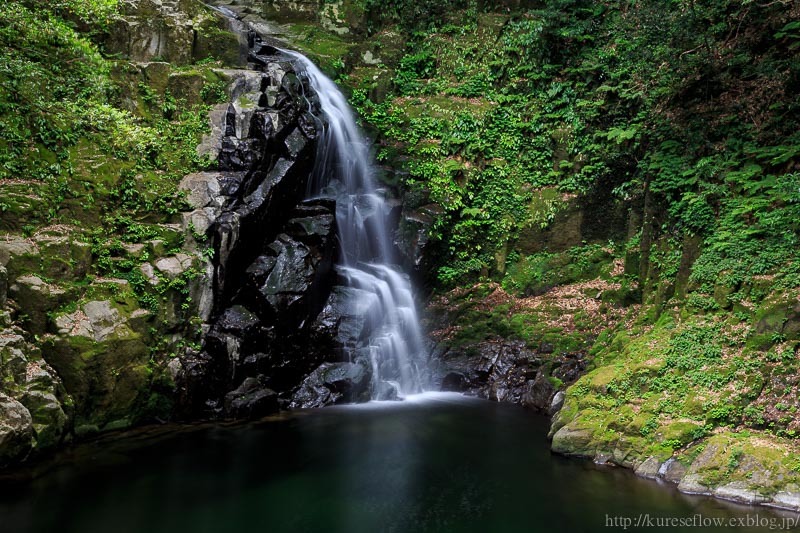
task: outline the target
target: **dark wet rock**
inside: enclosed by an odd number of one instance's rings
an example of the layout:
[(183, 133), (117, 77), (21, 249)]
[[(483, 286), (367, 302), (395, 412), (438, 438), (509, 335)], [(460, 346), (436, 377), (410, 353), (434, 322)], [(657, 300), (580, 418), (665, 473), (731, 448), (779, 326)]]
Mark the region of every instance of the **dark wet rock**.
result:
[(559, 410), (563, 402), (563, 392), (559, 392), (556, 386), (560, 382), (568, 386), (579, 378), (585, 368), (585, 362), (580, 354), (564, 354), (557, 356), (542, 353), (529, 349), (521, 341), (493, 340), (486, 341), (457, 350), (437, 349), (433, 352), (442, 363), (440, 389), (478, 395), (491, 400), (517, 403), (543, 413), (551, 414)]
[(354, 301), (359, 297), (352, 295), (361, 290), (351, 287), (335, 286), (323, 308), (310, 328), (310, 336), (315, 349), (329, 353), (340, 354), (355, 349), (364, 337), (367, 327), (367, 318), (365, 314), (355, 312), (350, 307), (350, 302)]
[(563, 355), (552, 359), (552, 368), (551, 375), (565, 383), (572, 383), (582, 376), (586, 368), (586, 363), (581, 354), (563, 354)]
[(548, 412), (550, 408), (551, 402), (556, 392), (555, 388), (542, 370), (540, 369), (537, 374), (535, 379), (527, 383), (527, 389), (522, 398), (522, 404), (525, 406), (541, 412)]
[(261, 153), (263, 149), (263, 140), (259, 139), (238, 139), (232, 136), (228, 136), (223, 139), (219, 159), (219, 166), (221, 170), (228, 171), (246, 171), (254, 168), (261, 158)]
[(220, 319), (217, 323), (217, 327), (223, 331), (240, 337), (244, 337), (253, 332), (259, 323), (259, 319), (252, 312), (241, 306), (237, 305), (226, 310), (222, 315)]
[(249, 354), (244, 357), (237, 368), (237, 375), (240, 379), (243, 376), (254, 376), (261, 375), (268, 371), (272, 365), (273, 359), (271, 355), (263, 351)]
[(396, 247), (400, 250), (409, 266), (415, 269), (425, 268), (425, 253), (429, 240), (428, 236), (430, 228), (438, 217), (442, 215), (442, 209), (437, 204), (429, 204), (412, 210), (403, 210), (401, 214), (395, 240)]
[(278, 411), (278, 394), (265, 386), (263, 376), (246, 378), (238, 388), (225, 395), (224, 406), (226, 415), (235, 418), (259, 418)]
[(316, 277), (316, 262), (311, 250), (305, 245), (292, 239), (289, 235), (281, 234), (276, 241), (269, 245), (268, 249), (274, 256), (259, 257), (247, 271), (247, 278), (261, 283), (255, 287), (260, 315), (278, 320), (300, 315), (307, 304), (306, 296), (310, 293)]
[(258, 343), (258, 339), (261, 332), (261, 323), (258, 317), (246, 308), (240, 305), (235, 305), (225, 311), (211, 329), (206, 337), (206, 350), (213, 356), (225, 358), (232, 364), (236, 364), (241, 358), (244, 351)]
[(322, 125), (319, 119), (309, 112), (305, 112), (299, 116), (297, 121), (299, 129), (306, 138), (310, 140), (316, 139), (321, 128)]
[[(266, 140), (274, 136), (275, 132), (275, 128), (271, 114), (265, 110), (257, 110), (252, 115), (249, 130), (249, 135), (254, 138)], [(296, 153), (300, 153), (299, 149)]]
[(246, 271), (246, 275), (247, 283), (253, 288), (257, 290), (263, 286), (274, 269), (278, 261), (278, 257), (271, 255), (263, 255), (256, 258), (255, 260)]
[(463, 372), (450, 372), (442, 378), (441, 389), (442, 391), (453, 392), (466, 392), (469, 388), (469, 379)]
[(311, 408), (334, 404), (369, 400), (370, 390), (370, 374), (366, 365), (353, 363), (341, 362), (343, 363), (324, 363), (307, 377), (294, 395), (290, 404), (292, 408)]
[[(337, 286), (333, 266), (339, 252), (333, 200), (304, 201), (317, 152), (317, 140), (322, 127), (319, 99), (305, 74), (295, 72), (293, 62), (257, 35), (249, 35), (251, 72), (220, 70), (220, 75), (230, 81), (231, 104), (217, 109), (212, 129), (219, 136), (205, 143), (212, 152), (217, 145), (220, 172), (186, 184), (194, 211), (189, 218), (194, 228), (209, 235), (214, 248), (212, 284), (214, 297), (201, 351), (188, 353), (174, 366), (183, 406), (188, 412), (224, 413), (228, 416), (250, 416), (249, 397), (259, 402), (267, 389), (296, 406), (314, 406), (368, 398), (370, 386), (368, 363), (341, 363), (343, 353), (361, 342), (367, 325), (363, 313), (349, 309), (349, 289)], [(391, 386), (385, 390), (387, 398), (397, 396)], [(233, 390), (244, 403), (239, 405), (229, 391)]]
[(290, 156), (293, 157), (297, 157), (305, 148), (308, 142), (307, 138), (303, 134), (300, 129), (294, 129), (286, 138), (284, 142)]
[(319, 215), (300, 218), (294, 218), (289, 221), (287, 225), (287, 233), (293, 237), (305, 243), (311, 244), (322, 245), (334, 235), (335, 217), (329, 212)]
[[(312, 321), (319, 312), (330, 289), (334, 256), (334, 243), (335, 223), (333, 215), (318, 205), (318, 212), (322, 213), (315, 216), (289, 219), (286, 229), (293, 235), (282, 234), (273, 242), (268, 245), (266, 251), (268, 255), (259, 256), (247, 269), (246, 278), (261, 317), (287, 325), (287, 331), (291, 328), (301, 328)], [(310, 211), (306, 209), (297, 214)]]

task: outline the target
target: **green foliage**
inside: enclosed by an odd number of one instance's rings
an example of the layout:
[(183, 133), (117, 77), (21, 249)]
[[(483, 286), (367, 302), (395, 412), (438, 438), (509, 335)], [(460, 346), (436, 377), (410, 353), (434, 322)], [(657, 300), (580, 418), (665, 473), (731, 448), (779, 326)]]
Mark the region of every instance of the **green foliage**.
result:
[[(800, 67), (794, 53), (799, 38), (796, 23), (788, 19), (780, 2), (761, 5), (722, 0), (675, 9), (658, 1), (593, 3), (579, 0), (549, 0), (531, 10), (506, 15), (478, 13), (475, 6), (460, 12), (463, 3), (432, 0), (412, 7), (401, 2), (381, 3), (380, 24), (401, 23), (411, 38), (394, 74), (395, 97), (378, 104), (359, 94), (353, 100), (365, 118), (396, 151), (408, 155), (409, 186), (425, 191), (447, 211), (431, 235), (442, 244), (440, 281), (467, 280), (481, 272), (502, 272), (501, 256), (507, 254), (521, 228), (534, 223), (530, 215), (533, 189), (552, 185), (564, 192), (590, 195), (609, 189), (627, 201), (640, 201), (646, 193), (654, 195), (666, 214), (658, 231), (667, 234), (673, 245), (653, 256), (662, 279), (674, 279), (679, 268), (681, 235), (700, 235), (705, 242), (691, 278), (708, 294), (712, 279), (733, 287), (754, 276), (773, 273), (784, 287), (797, 287), (798, 191), (796, 164), (800, 148), (800, 104), (791, 97)], [(365, 12), (375, 13), (378, 6), (365, 2)], [(492, 3), (482, 3), (483, 11), (492, 11)]]
[(470, 2), (466, 0), (356, 0), (355, 3), (360, 11), (364, 13), (373, 31), (385, 25), (395, 23), (400, 24), (405, 30), (410, 31), (418, 29), (429, 29), (441, 23), (452, 10), (465, 8)]

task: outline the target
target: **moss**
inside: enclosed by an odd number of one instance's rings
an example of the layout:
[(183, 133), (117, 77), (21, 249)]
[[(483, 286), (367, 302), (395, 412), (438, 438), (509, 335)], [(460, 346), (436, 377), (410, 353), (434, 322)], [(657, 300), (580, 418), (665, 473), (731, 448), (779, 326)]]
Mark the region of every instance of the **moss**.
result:
[(239, 38), (234, 34), (229, 31), (222, 29), (215, 23), (208, 22), (201, 25), (197, 32), (194, 44), (192, 50), (192, 57), (194, 61), (200, 61), (207, 60), (211, 58), (219, 60), (226, 66), (244, 66), (246, 61), (241, 49)]
[(48, 189), (45, 184), (32, 181), (12, 182), (0, 183), (0, 230), (19, 232), (26, 228), (35, 227), (47, 221), (51, 205), (48, 199)]
[(680, 446), (687, 444), (695, 439), (694, 435), (697, 433), (698, 429), (702, 427), (702, 424), (692, 421), (673, 421), (660, 428), (659, 435), (661, 442), (672, 442)]
[(314, 62), (326, 73), (335, 77), (338, 69), (354, 45), (354, 43), (334, 33), (326, 31), (313, 23), (297, 22), (289, 25), (291, 38), (304, 52)]

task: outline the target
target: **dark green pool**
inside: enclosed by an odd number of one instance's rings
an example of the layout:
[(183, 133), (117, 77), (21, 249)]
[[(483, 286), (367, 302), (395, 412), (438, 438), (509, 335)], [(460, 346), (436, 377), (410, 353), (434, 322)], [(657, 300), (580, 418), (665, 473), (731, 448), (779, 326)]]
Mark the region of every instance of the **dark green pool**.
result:
[[(280, 532), (544, 532), (623, 531), (612, 526), (646, 513), (651, 517), (747, 519), (770, 518), (780, 520), (780, 516), (764, 509), (736, 507), (709, 499), (683, 496), (670, 487), (639, 479), (624, 470), (604, 468), (551, 455), (546, 440), (547, 420), (515, 407), (438, 393), (403, 402), (323, 409), (247, 426), (198, 428), (157, 436), (141, 436), (82, 447), (66, 456), (60, 466), (33, 481), (0, 480), (0, 532), (156, 533), (205, 532), (275, 533)], [(761, 531), (765, 528), (672, 527), (669, 531)]]

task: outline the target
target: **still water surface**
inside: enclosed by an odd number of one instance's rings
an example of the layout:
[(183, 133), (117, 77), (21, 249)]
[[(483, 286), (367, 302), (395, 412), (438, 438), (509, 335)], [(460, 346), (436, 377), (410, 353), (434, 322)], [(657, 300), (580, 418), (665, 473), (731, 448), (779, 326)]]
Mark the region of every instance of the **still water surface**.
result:
[[(32, 481), (0, 480), (0, 532), (148, 533), (411, 532), (621, 532), (624, 518), (654, 517), (745, 519), (782, 519), (766, 509), (739, 507), (705, 498), (689, 497), (620, 469), (598, 468), (588, 463), (550, 455), (546, 435), (548, 421), (515, 407), (447, 394), (423, 394), (404, 402), (380, 403), (315, 410), (245, 426), (195, 428), (158, 436), (150, 435), (86, 445), (67, 455), (58, 467)], [(766, 531), (759, 527), (672, 527), (668, 531)], [(628, 531), (656, 531), (629, 527)]]

